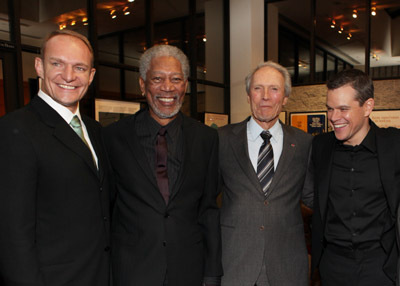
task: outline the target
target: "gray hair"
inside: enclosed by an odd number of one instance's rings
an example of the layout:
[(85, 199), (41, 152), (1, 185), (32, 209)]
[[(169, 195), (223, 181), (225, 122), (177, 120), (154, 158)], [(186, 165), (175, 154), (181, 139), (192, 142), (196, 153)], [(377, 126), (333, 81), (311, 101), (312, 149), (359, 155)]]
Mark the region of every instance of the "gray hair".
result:
[(284, 79), (284, 87), (285, 97), (289, 97), (289, 96), (291, 92), (291, 78), (289, 73), (286, 68), (277, 63), (276, 63), (272, 61), (269, 61), (261, 63), (249, 74), (248, 74), (245, 80), (247, 94), (250, 94), (250, 87), (252, 79), (255, 73), (260, 69), (265, 67), (269, 67), (273, 68), (279, 72), (280, 72)]
[(150, 67), (151, 62), (153, 58), (162, 57), (164, 56), (169, 57), (173, 57), (179, 61), (181, 65), (185, 81), (189, 76), (190, 71), (189, 62), (187, 56), (178, 48), (174, 46), (166, 45), (156, 45), (146, 50), (140, 58), (139, 68), (140, 74), (143, 80), (146, 80), (146, 74)]

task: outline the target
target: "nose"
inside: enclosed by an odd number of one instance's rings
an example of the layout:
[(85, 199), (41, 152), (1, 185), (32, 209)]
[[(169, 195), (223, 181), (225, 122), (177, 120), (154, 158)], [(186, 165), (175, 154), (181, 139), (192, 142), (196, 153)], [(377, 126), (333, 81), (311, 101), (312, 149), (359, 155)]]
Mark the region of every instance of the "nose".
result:
[(172, 83), (170, 79), (166, 79), (161, 86), (161, 89), (164, 91), (168, 91), (166, 92), (172, 91), (176, 88), (175, 87), (173, 83)]
[(74, 80), (75, 76), (75, 74), (72, 66), (68, 65), (67, 64), (63, 70), (62, 75), (63, 79), (67, 82), (70, 82)]
[(340, 115), (339, 110), (336, 110), (334, 109), (328, 113), (330, 113), (329, 119), (334, 122), (334, 121), (338, 120)]

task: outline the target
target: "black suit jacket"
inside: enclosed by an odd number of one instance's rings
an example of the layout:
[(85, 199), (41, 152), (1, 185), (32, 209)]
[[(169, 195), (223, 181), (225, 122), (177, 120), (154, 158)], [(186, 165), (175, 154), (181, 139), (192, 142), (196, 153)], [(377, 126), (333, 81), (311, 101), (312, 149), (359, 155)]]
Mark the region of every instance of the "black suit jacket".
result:
[(98, 123), (86, 117), (82, 117), (99, 161), (99, 171), (94, 165), (90, 151), (83, 142), (62, 117), (39, 97), (35, 97), (29, 105), (0, 119), (0, 284), (4, 286), (53, 286), (62, 285), (85, 286), (107, 286), (109, 281), (109, 228), (107, 218), (109, 214), (109, 181), (106, 169), (107, 164)]
[(175, 188), (172, 192), (167, 206), (157, 186), (155, 172), (150, 167), (143, 147), (140, 143), (136, 132), (135, 123), (138, 115), (132, 115), (105, 129), (105, 136), (111, 163), (115, 176), (117, 187), (117, 194), (113, 214), (112, 240), (113, 238), (112, 257), (114, 286), (142, 285), (151, 286), (162, 286), (167, 268), (168, 272), (168, 284), (174, 286), (201, 286), (203, 276), (222, 276), (220, 241), (219, 212), (216, 203), (216, 197), (218, 193), (218, 139), (216, 131), (183, 115), (183, 160)]
[[(318, 266), (324, 247), (324, 234), (328, 196), (330, 182), (332, 161), (335, 141), (335, 133), (331, 132), (315, 137), (312, 148), (312, 159), (314, 166), (314, 186), (315, 190), (314, 197), (314, 211), (312, 219), (312, 271)], [(376, 142), (380, 173), (382, 183), (393, 222), (397, 221), (397, 210), (399, 202), (400, 192), (400, 130), (393, 128), (379, 128), (370, 120), (371, 128), (375, 128), (376, 132)], [(398, 254), (398, 247), (396, 243), (396, 232), (394, 227), (382, 235), (381, 244), (388, 256), (384, 268), (385, 273), (395, 282), (396, 277)]]

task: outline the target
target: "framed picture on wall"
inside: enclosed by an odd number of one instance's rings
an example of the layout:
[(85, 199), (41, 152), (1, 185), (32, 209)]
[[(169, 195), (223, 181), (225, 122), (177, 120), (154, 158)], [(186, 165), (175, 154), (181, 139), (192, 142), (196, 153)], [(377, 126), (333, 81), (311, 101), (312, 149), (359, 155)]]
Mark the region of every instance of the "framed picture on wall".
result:
[(290, 112), (290, 125), (294, 127), (298, 128), (312, 135), (316, 135), (327, 132), (327, 115), (326, 111), (321, 111), (317, 112)]
[(112, 123), (117, 121), (126, 116), (136, 113), (140, 108), (140, 103), (111, 100), (101, 99), (95, 99), (95, 118), (102, 126), (106, 126)]
[(213, 113), (205, 112), (204, 115), (204, 124), (205, 124), (216, 129), (219, 127), (221, 127), (228, 124), (228, 116), (227, 114)]
[(370, 117), (378, 126), (383, 128), (386, 127), (393, 127), (400, 128), (400, 110), (373, 110), (370, 116)]
[(279, 116), (279, 120), (283, 123), (286, 124), (286, 111), (281, 111), (283, 112), (280, 112)]

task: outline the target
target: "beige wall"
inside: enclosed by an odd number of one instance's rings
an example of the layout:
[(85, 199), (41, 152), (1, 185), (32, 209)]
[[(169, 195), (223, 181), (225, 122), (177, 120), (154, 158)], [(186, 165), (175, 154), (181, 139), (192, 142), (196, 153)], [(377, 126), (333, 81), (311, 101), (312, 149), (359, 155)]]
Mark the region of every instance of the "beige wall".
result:
[[(309, 85), (305, 86), (293, 87), (291, 96), (284, 110), (287, 111), (287, 121), (288, 123), (289, 113), (292, 112), (322, 111), (326, 110), (325, 102), (326, 100), (326, 85)], [(395, 80), (378, 80), (374, 81), (375, 93), (375, 109), (400, 109), (400, 78)]]

